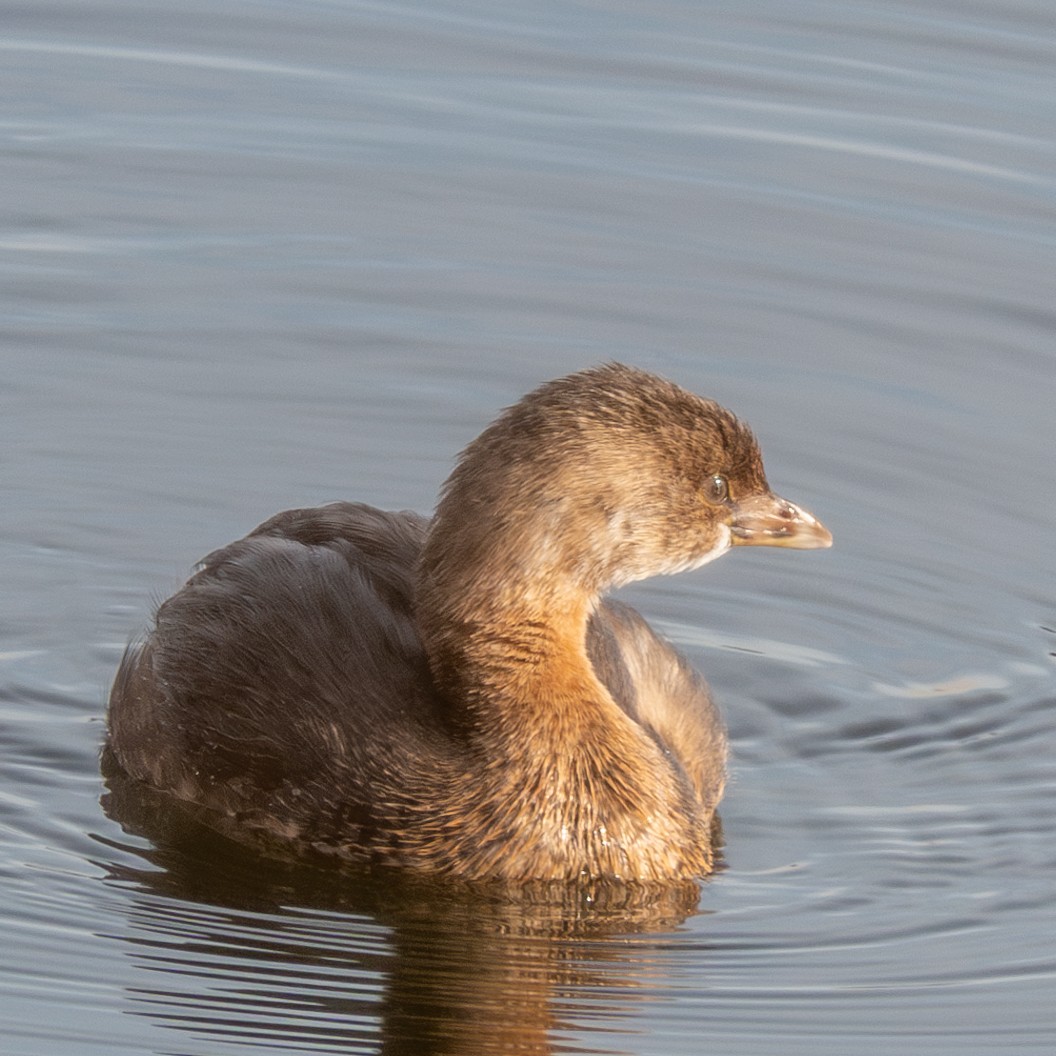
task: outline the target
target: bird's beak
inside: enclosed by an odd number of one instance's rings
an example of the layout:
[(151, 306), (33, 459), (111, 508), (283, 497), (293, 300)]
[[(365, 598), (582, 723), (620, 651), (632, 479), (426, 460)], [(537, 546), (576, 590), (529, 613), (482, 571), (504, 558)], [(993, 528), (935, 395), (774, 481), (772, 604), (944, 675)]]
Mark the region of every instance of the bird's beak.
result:
[(832, 534), (807, 511), (776, 495), (767, 492), (750, 496), (732, 505), (730, 524), (732, 545), (750, 545), (784, 547), (802, 549), (829, 548), (832, 544)]

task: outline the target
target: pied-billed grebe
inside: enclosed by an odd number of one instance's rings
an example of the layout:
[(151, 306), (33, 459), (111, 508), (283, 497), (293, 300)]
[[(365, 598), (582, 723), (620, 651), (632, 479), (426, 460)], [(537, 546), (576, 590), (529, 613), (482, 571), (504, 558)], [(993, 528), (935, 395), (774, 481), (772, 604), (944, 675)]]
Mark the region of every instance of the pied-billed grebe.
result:
[(204, 809), (228, 832), (351, 861), (384, 863), (471, 879), (558, 880), (593, 878), (657, 881), (698, 877), (713, 868), (712, 822), (724, 786), (727, 747), (723, 725), (702, 678), (629, 607), (601, 599), (608, 589), (643, 577), (695, 568), (736, 545), (827, 548), (832, 536), (813, 516), (770, 492), (750, 429), (721, 407), (648, 373), (613, 363), (546, 383), (506, 411), (467, 448), (444, 487), (434, 520), (347, 503), (279, 513), (244, 538), (208, 556), (186, 586), (159, 607), (150, 637), (126, 652), (110, 696), (109, 757), (128, 775)]

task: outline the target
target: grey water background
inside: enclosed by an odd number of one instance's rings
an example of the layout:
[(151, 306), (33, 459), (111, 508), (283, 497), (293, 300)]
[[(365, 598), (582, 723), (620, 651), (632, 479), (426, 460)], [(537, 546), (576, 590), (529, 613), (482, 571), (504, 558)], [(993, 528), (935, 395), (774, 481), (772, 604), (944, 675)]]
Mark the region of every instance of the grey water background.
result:
[[(1056, 625), (1053, 541), (1056, 536), (1056, 21), (1051, 3), (1013, 2), (468, 2), (38, 2), (0, 6), (0, 1053), (17, 1054), (318, 1052), (727, 1054), (1050, 1053), (1056, 1049)], [(108, 683), (124, 645), (199, 557), (284, 507), (348, 498), (427, 512), (455, 454), (497, 411), (543, 379), (614, 357), (654, 370), (730, 405), (758, 431), (774, 488), (814, 510), (836, 535), (829, 553), (735, 553), (702, 570), (622, 592), (707, 673), (731, 725), (734, 775), (723, 807), (726, 869), (702, 886), (697, 911), (645, 923), (601, 913), (593, 931), (452, 897), (354, 891), (330, 901), (201, 842), (166, 848), (103, 813), (97, 761)]]

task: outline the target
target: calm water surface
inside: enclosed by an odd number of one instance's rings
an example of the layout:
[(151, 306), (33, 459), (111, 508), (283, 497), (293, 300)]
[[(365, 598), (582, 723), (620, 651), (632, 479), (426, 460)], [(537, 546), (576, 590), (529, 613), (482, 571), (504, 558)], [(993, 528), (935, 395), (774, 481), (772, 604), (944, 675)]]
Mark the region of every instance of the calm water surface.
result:
[[(1050, 1053), (1056, 1049), (1056, 626), (1053, 540), (1056, 536), (1056, 31), (1050, 3), (686, 3), (234, 2), (38, 3), (0, 5), (0, 1044), (5, 1054), (321, 1052), (725, 1054)], [(198, 557), (284, 507), (347, 498), (427, 511), (456, 451), (500, 408), (541, 380), (610, 357), (637, 363), (729, 404), (758, 430), (774, 487), (817, 512), (837, 537), (828, 554), (736, 553), (701, 571), (624, 592), (707, 672), (730, 720), (736, 763), (724, 807), (726, 869), (697, 891), (652, 903), (517, 903), (385, 882), (336, 883), (263, 868), (189, 827), (158, 831), (148, 804), (108, 818), (96, 760), (109, 681), (124, 644)]]

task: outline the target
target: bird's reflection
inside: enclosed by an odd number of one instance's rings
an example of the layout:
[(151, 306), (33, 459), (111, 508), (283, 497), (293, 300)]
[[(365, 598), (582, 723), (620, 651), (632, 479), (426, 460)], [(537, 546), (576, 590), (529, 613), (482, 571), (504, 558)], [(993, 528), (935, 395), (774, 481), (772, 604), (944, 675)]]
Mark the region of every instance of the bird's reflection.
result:
[(618, 1024), (664, 986), (664, 935), (697, 911), (699, 887), (691, 882), (668, 886), (597, 885), (590, 889), (551, 884), (515, 890), (477, 889), (387, 876), (326, 872), (300, 865), (263, 861), (213, 832), (166, 799), (112, 773), (103, 805), (112, 818), (153, 843), (149, 849), (120, 846), (125, 864), (105, 863), (109, 880), (129, 890), (129, 950), (145, 974), (132, 996), (134, 1009), (159, 1024), (230, 1044), (277, 1044), (308, 1051), (372, 1051), (388, 1054), (547, 1054), (562, 1048), (562, 1036), (589, 1029), (600, 1053), (615, 1051), (604, 1044), (604, 1023)]

